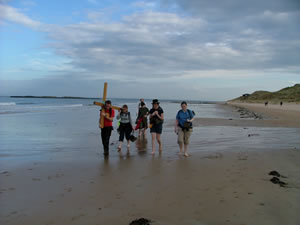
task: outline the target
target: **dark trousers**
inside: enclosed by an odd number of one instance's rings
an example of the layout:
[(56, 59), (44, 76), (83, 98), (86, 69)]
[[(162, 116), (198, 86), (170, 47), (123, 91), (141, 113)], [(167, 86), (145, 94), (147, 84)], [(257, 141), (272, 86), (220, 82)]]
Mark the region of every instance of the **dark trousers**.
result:
[(128, 140), (130, 139), (130, 135), (132, 131), (132, 127), (130, 123), (124, 123), (126, 124), (121, 123), (119, 128), (120, 132), (119, 141), (122, 141), (123, 143), (124, 137), (125, 134), (126, 140)]
[(103, 127), (105, 128), (101, 128), (101, 134), (102, 142), (105, 156), (106, 155), (110, 154), (109, 153), (109, 142), (111, 134), (113, 128), (111, 127)]

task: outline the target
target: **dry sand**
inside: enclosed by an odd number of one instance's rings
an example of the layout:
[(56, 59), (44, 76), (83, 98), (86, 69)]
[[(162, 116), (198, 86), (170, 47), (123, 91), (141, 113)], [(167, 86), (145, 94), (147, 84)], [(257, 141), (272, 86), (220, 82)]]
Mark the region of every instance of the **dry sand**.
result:
[[(267, 149), (262, 146), (256, 150), (251, 149), (255, 144), (228, 151), (196, 151), (202, 144), (201, 136), (194, 137), (192, 147), (195, 154), (187, 158), (175, 155), (178, 148), (176, 143), (165, 145), (164, 153), (160, 156), (150, 157), (150, 151), (130, 156), (123, 155), (119, 157), (115, 154), (108, 160), (104, 160), (101, 154), (81, 158), (76, 155), (67, 159), (55, 160), (37, 160), (33, 162), (25, 162), (16, 166), (10, 165), (0, 166), (0, 225), (32, 225), (36, 224), (47, 225), (126, 225), (136, 218), (144, 217), (153, 220), (153, 224), (166, 225), (300, 225), (300, 219), (300, 155), (299, 146), (287, 149)], [(242, 105), (248, 108), (272, 117), (267, 120), (242, 119), (238, 120), (218, 119), (198, 119), (198, 125), (237, 126), (265, 126), (274, 125), (298, 127), (299, 121), (292, 123), (286, 122), (291, 120), (290, 115), (294, 115), (293, 120), (297, 119), (298, 106), (295, 111), (285, 112), (282, 108), (271, 110), (271, 106), (267, 108), (251, 105)], [(288, 178), (279, 178), (288, 184), (286, 188), (270, 182), (271, 177), (267, 174), (272, 170), (276, 170)], [(267, 124), (259, 123), (269, 120), (273, 121)], [(162, 136), (170, 141), (169, 135)], [(163, 138), (164, 144), (168, 141)]]
[(243, 108), (251, 112), (255, 112), (257, 116), (258, 115), (262, 117), (262, 119), (255, 119), (251, 118), (247, 119), (241, 118), (237, 119), (235, 118), (231, 119), (213, 118), (197, 118), (195, 122), (196, 125), (201, 126), (240, 126), (263, 127), (289, 127), (300, 128), (300, 104), (291, 103), (289, 104), (284, 104), (283, 106), (277, 105), (268, 104), (268, 107), (263, 104), (245, 103), (240, 103), (228, 102), (227, 105), (223, 105), (223, 107), (232, 107), (232, 113), (236, 114), (237, 109)]

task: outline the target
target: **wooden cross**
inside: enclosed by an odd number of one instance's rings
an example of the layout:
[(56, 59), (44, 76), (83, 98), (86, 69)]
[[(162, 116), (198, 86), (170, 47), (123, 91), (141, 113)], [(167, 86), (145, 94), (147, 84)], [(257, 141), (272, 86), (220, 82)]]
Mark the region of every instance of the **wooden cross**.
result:
[[(103, 93), (102, 102), (98, 102), (94, 101), (94, 103), (92, 104), (97, 105), (102, 107), (100, 115), (100, 128), (104, 128), (104, 116), (102, 114), (102, 110), (106, 110), (105, 109), (104, 107), (107, 95), (107, 82), (105, 82), (104, 85)], [(122, 108), (115, 106), (110, 106), (114, 109), (119, 110)]]

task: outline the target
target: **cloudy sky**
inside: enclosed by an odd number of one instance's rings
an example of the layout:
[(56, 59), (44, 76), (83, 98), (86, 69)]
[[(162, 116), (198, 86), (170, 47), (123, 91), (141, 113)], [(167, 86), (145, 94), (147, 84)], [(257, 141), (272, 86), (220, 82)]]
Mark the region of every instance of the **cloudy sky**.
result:
[(74, 0), (70, 1), (50, 0), (0, 0), (0, 95), (45, 95), (68, 96), (101, 97), (104, 80), (109, 83), (108, 97), (210, 100), (225, 100), (258, 90), (274, 91), (300, 82), (300, 0), (254, 0), (250, 1), (234, 0), (155, 0), (151, 1), (127, 0)]

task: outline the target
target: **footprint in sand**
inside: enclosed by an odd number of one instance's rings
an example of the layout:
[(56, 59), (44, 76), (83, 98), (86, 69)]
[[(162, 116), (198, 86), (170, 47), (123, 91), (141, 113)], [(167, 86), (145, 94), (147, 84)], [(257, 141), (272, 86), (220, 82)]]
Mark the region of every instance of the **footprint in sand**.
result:
[(56, 173), (55, 178), (59, 178), (64, 176), (64, 174), (57, 174)]
[(10, 212), (7, 216), (8, 217), (18, 214), (18, 211), (12, 211), (14, 212)]
[(223, 158), (223, 154), (219, 153), (217, 153), (213, 155), (210, 155), (202, 157), (204, 159), (219, 159)]
[(75, 216), (70, 219), (73, 221), (79, 219), (82, 217), (87, 216), (85, 214), (82, 214)]
[(248, 158), (248, 156), (243, 155), (239, 155), (238, 158), (238, 160), (247, 160)]
[(72, 192), (72, 188), (65, 188), (64, 190), (68, 192)]
[(116, 197), (116, 199), (121, 199), (123, 197), (119, 194), (117, 194)]

